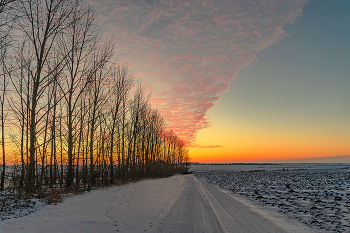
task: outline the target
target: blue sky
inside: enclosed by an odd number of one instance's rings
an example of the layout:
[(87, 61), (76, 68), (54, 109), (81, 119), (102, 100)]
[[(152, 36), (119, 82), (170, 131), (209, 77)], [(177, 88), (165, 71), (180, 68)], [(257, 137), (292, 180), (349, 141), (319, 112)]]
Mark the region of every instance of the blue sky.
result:
[(240, 106), (244, 106), (253, 111), (253, 109), (259, 110), (270, 109), (272, 113), (295, 112), (309, 113), (316, 120), (316, 114), (333, 115), (348, 125), (350, 121), (350, 94), (349, 90), (350, 84), (350, 14), (347, 13), (350, 8), (350, 1), (334, 1), (316, 0), (308, 3), (303, 9), (303, 16), (292, 25), (288, 25), (284, 29), (289, 35), (278, 43), (257, 53), (257, 59), (250, 66), (240, 71), (231, 85), (228, 93), (224, 94), (217, 105), (225, 105), (232, 101), (237, 101)]
[[(218, 127), (222, 131), (229, 131), (224, 135), (233, 139), (223, 144), (232, 151), (240, 146), (237, 139), (234, 135), (246, 129), (254, 140), (267, 140), (260, 137), (268, 136), (268, 147), (278, 147), (280, 143), (287, 150), (291, 148), (301, 148), (295, 151), (295, 157), (308, 157), (329, 156), (350, 154), (350, 13), (350, 1), (340, 0), (333, 1), (321, 0), (314, 0), (307, 3), (303, 8), (303, 15), (294, 23), (283, 28), (289, 35), (277, 43), (257, 53), (257, 60), (247, 67), (238, 72), (228, 91), (220, 96), (221, 98), (208, 113), (213, 122), (213, 127)], [(199, 140), (213, 134), (211, 129), (206, 129), (198, 134)], [(283, 154), (283, 148), (270, 153), (278, 153), (283, 157), (294, 158), (289, 152)], [(246, 147), (254, 147), (253, 139), (250, 143), (243, 144)], [(261, 153), (265, 155), (266, 148), (261, 148)], [(340, 148), (332, 153), (333, 146)], [(217, 150), (209, 153), (223, 153)], [(230, 152), (226, 152), (228, 160)], [(307, 144), (311, 147), (306, 150)], [(231, 157), (234, 161), (235, 154)], [(323, 152), (322, 147), (326, 147)]]

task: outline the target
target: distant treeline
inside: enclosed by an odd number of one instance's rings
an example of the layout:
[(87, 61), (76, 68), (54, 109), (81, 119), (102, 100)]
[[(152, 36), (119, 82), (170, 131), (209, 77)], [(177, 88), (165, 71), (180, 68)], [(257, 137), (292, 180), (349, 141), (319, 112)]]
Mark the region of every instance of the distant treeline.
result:
[(204, 163), (194, 162), (190, 162), (191, 165), (277, 165), (281, 163)]
[[(92, 7), (79, 0), (0, 0), (0, 100), (1, 150), (2, 160), (0, 185), (3, 191), (6, 184), (29, 193), (40, 192), (43, 186), (48, 187), (58, 186), (68, 189), (114, 184), (118, 182), (126, 182), (146, 177), (159, 177), (187, 171), (189, 157), (185, 144), (171, 130), (167, 130), (163, 119), (157, 110), (152, 108), (149, 103), (150, 96), (139, 81), (130, 73), (127, 66), (115, 62), (113, 56), (113, 42), (101, 42), (100, 32), (96, 29), (96, 16)], [(6, 166), (9, 162), (17, 164), (18, 171), (12, 177), (11, 182), (5, 180)]]

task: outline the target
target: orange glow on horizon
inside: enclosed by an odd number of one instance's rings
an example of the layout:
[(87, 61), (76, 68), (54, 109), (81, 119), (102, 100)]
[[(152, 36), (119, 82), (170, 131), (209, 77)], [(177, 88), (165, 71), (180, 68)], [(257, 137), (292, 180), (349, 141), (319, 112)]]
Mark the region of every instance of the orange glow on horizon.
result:
[(220, 154), (216, 152), (212, 154), (200, 153), (197, 152), (192, 154), (190, 150), (190, 162), (209, 163), (239, 163), (244, 162), (242, 163), (259, 162), (263, 163), (265, 162), (278, 161), (298, 159), (306, 159), (326, 157), (349, 155), (345, 153), (343, 154), (335, 154), (331, 155), (327, 154), (321, 154), (305, 155), (301, 154), (297, 155), (293, 155), (287, 154), (288, 155), (276, 154), (262, 154), (258, 155), (246, 154)]
[(254, 153), (253, 151), (238, 152), (228, 148), (208, 149), (204, 149), (190, 148), (190, 156), (191, 162), (210, 163), (221, 163), (260, 162), (279, 161), (283, 160), (302, 159), (313, 158), (326, 157), (337, 156), (350, 155), (346, 150), (341, 151), (340, 149), (338, 153), (334, 153), (331, 151), (315, 151), (307, 153), (307, 152), (301, 150), (299, 151), (291, 150), (293, 151), (265, 151), (260, 153), (258, 152)]
[[(328, 126), (313, 127), (306, 125), (298, 125), (278, 124), (274, 127), (269, 127), (263, 122), (256, 122), (255, 124), (248, 122), (244, 122), (244, 119), (237, 119), (233, 116), (213, 114), (212, 118), (215, 119), (211, 127), (203, 129), (197, 133), (197, 139), (196, 143), (199, 145), (221, 145), (223, 148), (189, 148), (190, 162), (216, 163), (255, 162), (263, 162), (288, 160), (350, 155), (349, 138), (347, 128), (339, 126), (334, 123), (332, 127)], [(340, 130), (334, 131), (335, 126)], [(268, 120), (273, 121), (273, 119)]]

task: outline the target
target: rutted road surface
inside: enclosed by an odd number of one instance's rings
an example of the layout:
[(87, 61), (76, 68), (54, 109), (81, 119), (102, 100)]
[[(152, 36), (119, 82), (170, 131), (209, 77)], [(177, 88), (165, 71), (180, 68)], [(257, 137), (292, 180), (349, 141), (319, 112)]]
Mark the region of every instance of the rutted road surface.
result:
[(172, 232), (176, 233), (179, 232), (183, 233), (188, 232), (252, 232), (252, 233), (261, 232), (278, 233), (285, 232), (285, 230), (275, 224), (236, 200), (227, 194), (221, 191), (214, 186), (196, 178), (193, 176), (187, 176), (184, 189), (180, 196), (166, 217), (159, 232)]

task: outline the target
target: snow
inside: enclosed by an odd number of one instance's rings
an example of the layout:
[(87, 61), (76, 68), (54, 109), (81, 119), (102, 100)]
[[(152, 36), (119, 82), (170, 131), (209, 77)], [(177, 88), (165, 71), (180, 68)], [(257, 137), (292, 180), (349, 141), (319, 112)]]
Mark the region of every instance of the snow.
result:
[[(312, 169), (274, 170), (258, 170), (234, 172), (228, 171), (196, 172), (196, 176), (218, 186), (223, 189), (230, 191), (229, 193), (239, 199), (237, 196), (248, 197), (256, 204), (265, 205), (264, 212), (270, 209), (277, 211), (293, 219), (296, 219), (305, 224), (310, 226), (319, 231), (344, 232), (350, 232), (350, 226), (350, 169), (349, 165), (340, 166), (313, 167)], [(247, 198), (241, 200), (247, 201)]]
[(149, 180), (103, 189), (91, 191), (92, 192), (67, 198), (64, 202), (56, 205), (49, 205), (30, 215), (18, 218), (13, 218), (0, 222), (0, 232), (24, 232), (28, 233), (35, 232), (39, 233), (56, 232), (156, 232), (166, 215), (181, 193), (182, 192), (185, 176), (178, 175), (168, 178)]
[(293, 232), (296, 228), (298, 233), (310, 232), (314, 232), (310, 227), (305, 226), (298, 222), (279, 221), (283, 224), (277, 225), (270, 217), (261, 215), (233, 197), (202, 180), (197, 179), (192, 176), (188, 176), (185, 183), (185, 187), (183, 192), (167, 216), (159, 232), (235, 232), (252, 233), (261, 232), (272, 233)]
[(265, 171), (282, 170), (296, 170), (305, 169), (309, 170), (322, 169), (345, 168), (350, 167), (350, 163), (272, 163), (252, 164), (246, 163), (248, 164), (222, 164), (224, 165), (218, 164), (192, 164), (189, 171), (198, 172), (221, 171), (229, 171), (233, 172), (248, 171), (254, 171), (261, 170)]
[[(65, 198), (62, 203), (44, 206), (30, 214), (20, 217), (14, 217), (0, 222), (0, 232), (26, 232), (30, 233), (39, 232), (172, 232), (321, 232), (333, 231), (338, 232), (348, 232), (349, 212), (349, 166), (313, 167), (309, 169), (301, 169), (297, 167), (278, 170), (277, 168), (264, 170), (257, 165), (250, 171), (236, 171), (221, 169), (214, 171), (197, 172), (193, 175), (178, 175), (161, 179), (145, 180), (129, 184), (91, 191), (83, 194)], [(341, 197), (342, 201), (335, 201), (336, 197)], [(326, 189), (329, 195), (325, 194)]]

